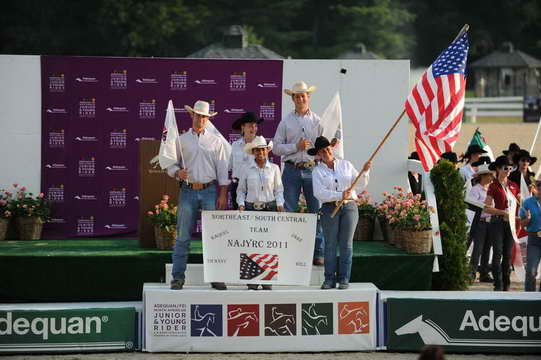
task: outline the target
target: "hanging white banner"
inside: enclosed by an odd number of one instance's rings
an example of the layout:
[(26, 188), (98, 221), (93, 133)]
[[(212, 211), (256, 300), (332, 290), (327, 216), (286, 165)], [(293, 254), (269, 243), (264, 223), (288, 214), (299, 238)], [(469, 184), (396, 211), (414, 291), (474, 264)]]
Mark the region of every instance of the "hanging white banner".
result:
[(202, 228), (204, 275), (204, 282), (225, 282), (247, 284), (309, 285), (310, 280), (314, 247), (317, 216), (313, 214), (278, 212), (244, 211), (202, 211)]

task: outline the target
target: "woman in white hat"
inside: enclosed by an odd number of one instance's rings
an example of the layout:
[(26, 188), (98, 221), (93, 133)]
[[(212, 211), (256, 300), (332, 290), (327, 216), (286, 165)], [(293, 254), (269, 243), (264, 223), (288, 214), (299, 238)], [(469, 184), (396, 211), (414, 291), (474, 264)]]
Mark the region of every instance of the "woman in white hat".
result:
[[(472, 279), (475, 280), (478, 270), (480, 274), (479, 282), (492, 282), (493, 280), (489, 274), (490, 251), (491, 245), (489, 233), (490, 214), (483, 210), (480, 215), (476, 218), (470, 230), (470, 237), (473, 242), (473, 249), (470, 263), (472, 275)], [(488, 187), (492, 182), (494, 178), (494, 174), (489, 168), (490, 158), (487, 163), (472, 163), (478, 169), (472, 180), (474, 184), (467, 196), (467, 199), (484, 204), (486, 199)], [(481, 260), (480, 267), (478, 261)]]
[[(314, 169), (312, 178), (315, 197), (322, 203), (320, 212), (325, 241), (324, 273), (325, 279), (321, 287), (323, 289), (334, 289), (339, 282), (339, 289), (348, 289), (351, 272), (353, 239), (358, 220), (357, 194), (355, 189), (348, 190), (359, 173), (348, 160), (334, 159), (332, 145), (323, 135), (316, 139), (314, 148), (308, 149), (308, 154), (313, 156), (317, 154), (321, 160), (318, 166)], [(364, 181), (358, 182), (357, 191), (368, 184), (368, 172), (371, 166), (371, 162), (366, 162), (363, 168)], [(341, 200), (345, 202), (335, 216), (330, 216), (335, 209), (336, 203)], [(340, 250), (340, 263), (337, 271), (337, 245)]]
[(244, 149), (245, 145), (253, 141), (256, 136), (258, 129), (258, 125), (265, 120), (261, 119), (258, 119), (253, 112), (248, 112), (244, 114), (231, 125), (233, 129), (241, 132), (241, 136), (239, 139), (232, 143), (231, 162), (232, 177), (231, 192), (233, 207), (234, 211), (238, 209), (237, 196), (237, 189), (241, 171), (247, 163), (252, 163), (254, 158), (253, 153), (246, 153)]
[[(268, 160), (268, 155), (273, 146), (272, 142), (267, 143), (264, 137), (258, 135), (253, 141), (245, 145), (245, 152), (254, 156), (254, 160), (246, 165), (241, 172), (238, 184), (237, 193), (237, 201), (240, 211), (248, 210), (255, 211), (284, 211), (284, 198), (283, 193), (284, 189), (282, 183), (280, 169), (277, 165)], [(258, 284), (248, 284), (248, 288), (252, 290), (258, 290)], [(272, 290), (271, 285), (262, 285), (264, 290)]]

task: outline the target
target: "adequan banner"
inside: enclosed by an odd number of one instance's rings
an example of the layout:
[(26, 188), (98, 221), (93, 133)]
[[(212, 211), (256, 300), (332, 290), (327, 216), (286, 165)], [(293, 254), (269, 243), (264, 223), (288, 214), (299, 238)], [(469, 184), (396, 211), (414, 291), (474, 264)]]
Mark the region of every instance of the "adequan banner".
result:
[(448, 351), (456, 352), (531, 353), (541, 353), (541, 300), (495, 300), (409, 299), (389, 298), (387, 302), (388, 336), (387, 349), (394, 351), (417, 351), (425, 345), (441, 345)]
[(202, 216), (203, 230), (202, 235), (203, 242), (204, 282), (256, 283), (263, 284), (294, 285), (309, 285), (310, 281), (317, 215), (309, 214), (277, 212), (235, 211), (203, 211)]
[(115, 351), (134, 351), (136, 343), (136, 313), (134, 308), (95, 308), (80, 310), (24, 310), (0, 311), (0, 353), (62, 352)]

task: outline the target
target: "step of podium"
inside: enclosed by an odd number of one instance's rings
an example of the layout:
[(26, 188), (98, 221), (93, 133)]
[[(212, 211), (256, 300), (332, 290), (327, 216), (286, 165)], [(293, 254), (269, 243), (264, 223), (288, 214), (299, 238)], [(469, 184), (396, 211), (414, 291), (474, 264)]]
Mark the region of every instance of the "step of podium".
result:
[[(185, 286), (202, 286), (207, 284), (204, 281), (203, 264), (187, 264), (187, 267), (185, 275)], [(313, 266), (311, 274), (310, 286), (319, 286), (323, 283), (324, 279), (324, 266)], [(165, 283), (169, 284), (172, 278), (171, 274), (172, 270), (172, 264), (165, 264)]]

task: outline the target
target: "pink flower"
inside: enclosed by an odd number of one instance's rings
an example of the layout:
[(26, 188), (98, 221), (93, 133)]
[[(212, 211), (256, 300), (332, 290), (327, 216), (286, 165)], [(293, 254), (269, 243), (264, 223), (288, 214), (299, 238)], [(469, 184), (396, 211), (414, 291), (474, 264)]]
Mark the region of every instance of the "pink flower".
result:
[(10, 217), (11, 216), (11, 212), (7, 210), (4, 212), (4, 216), (6, 217)]
[(155, 209), (159, 209), (159, 205), (155, 205)]
[(6, 191), (5, 194), (6, 196), (11, 197), (12, 195), (12, 193), (8, 191)]
[(0, 206), (2, 206), (6, 205), (7, 201), (2, 199), (1, 201), (0, 199)]
[(23, 191), (26, 191), (28, 189), (24, 186), (20, 188), (22, 192)]
[(42, 191), (38, 196), (38, 198), (43, 198), (44, 197), (44, 193)]
[(153, 212), (152, 211), (148, 211), (147, 214), (148, 216), (152, 216), (153, 214)]
[(171, 198), (167, 195), (163, 195), (162, 199), (166, 201), (167, 201)]
[(18, 184), (16, 183), (12, 185), (14, 186), (12, 187), (17, 188), (18, 186)]
[(421, 216), (419, 215), (414, 215), (414, 219), (415, 221), (419, 221), (421, 218)]

